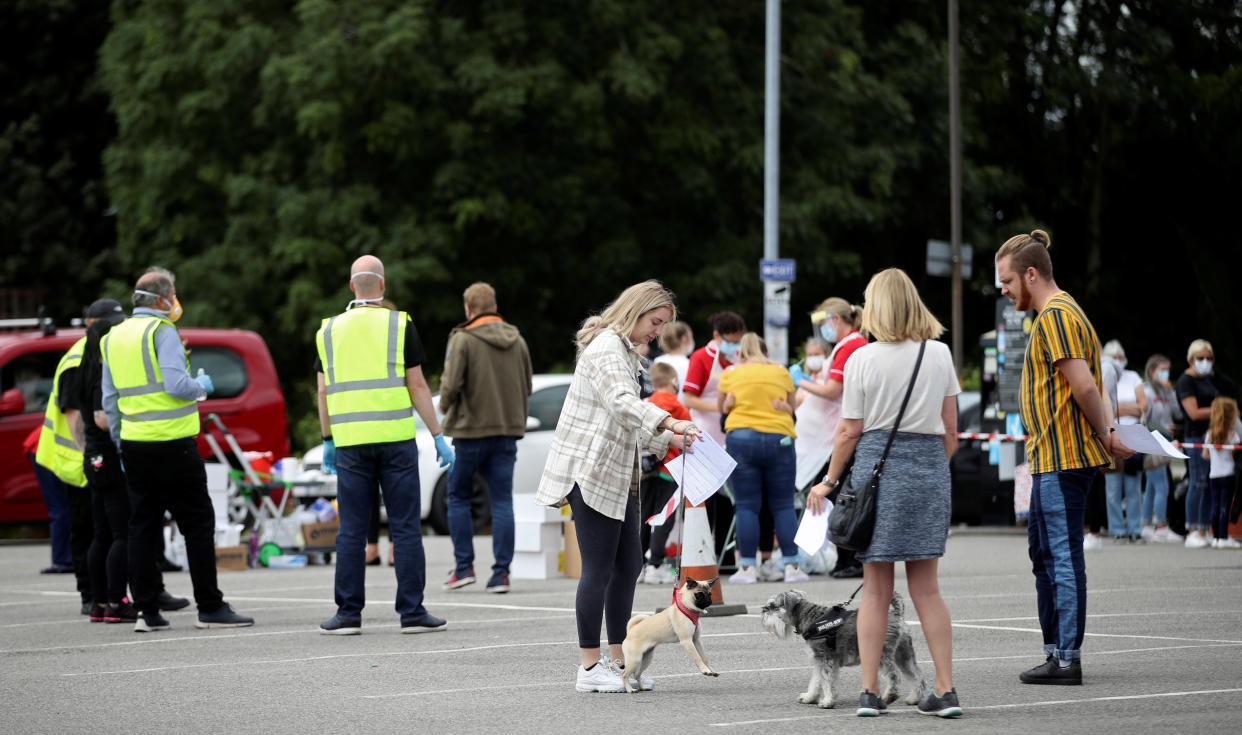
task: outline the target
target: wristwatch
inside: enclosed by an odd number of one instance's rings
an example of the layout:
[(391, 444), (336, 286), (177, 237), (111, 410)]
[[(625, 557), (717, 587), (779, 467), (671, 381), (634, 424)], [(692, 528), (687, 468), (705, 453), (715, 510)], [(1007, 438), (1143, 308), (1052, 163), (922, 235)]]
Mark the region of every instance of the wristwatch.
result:
[(830, 492), (837, 490), (840, 484), (840, 480), (834, 481), (830, 480), (826, 474), (822, 480), (822, 484), (826, 485), (829, 488)]

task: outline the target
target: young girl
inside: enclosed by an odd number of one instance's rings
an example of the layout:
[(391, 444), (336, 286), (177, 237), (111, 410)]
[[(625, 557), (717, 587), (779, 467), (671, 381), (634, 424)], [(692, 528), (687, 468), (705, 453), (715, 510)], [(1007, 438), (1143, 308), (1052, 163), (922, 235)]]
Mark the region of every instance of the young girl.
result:
[[(1232, 450), (1203, 448), (1202, 457), (1210, 460), (1209, 482), (1210, 498), (1210, 522), (1213, 535), (1212, 548), (1221, 549), (1233, 549), (1242, 548), (1242, 543), (1228, 537), (1228, 516), (1235, 483), (1235, 465)], [(1204, 442), (1208, 444), (1235, 444), (1240, 440), (1235, 426), (1238, 419), (1238, 406), (1235, 400), (1218, 396), (1212, 403), (1208, 429)]]

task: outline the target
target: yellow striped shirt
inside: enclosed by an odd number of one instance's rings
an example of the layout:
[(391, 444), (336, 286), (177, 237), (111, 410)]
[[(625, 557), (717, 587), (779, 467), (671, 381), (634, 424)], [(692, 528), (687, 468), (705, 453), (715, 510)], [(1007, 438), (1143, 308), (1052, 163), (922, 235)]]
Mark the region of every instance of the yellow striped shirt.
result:
[(1100, 344), (1095, 330), (1079, 306), (1069, 294), (1061, 290), (1050, 298), (1034, 321), (1026, 350), (1020, 390), (1021, 417), (1030, 438), (1025, 446), (1032, 474), (1109, 465), (1111, 460), (1102, 443), (1073, 397), (1068, 380), (1054, 366), (1061, 359), (1081, 359), (1086, 360), (1098, 391), (1101, 387)]

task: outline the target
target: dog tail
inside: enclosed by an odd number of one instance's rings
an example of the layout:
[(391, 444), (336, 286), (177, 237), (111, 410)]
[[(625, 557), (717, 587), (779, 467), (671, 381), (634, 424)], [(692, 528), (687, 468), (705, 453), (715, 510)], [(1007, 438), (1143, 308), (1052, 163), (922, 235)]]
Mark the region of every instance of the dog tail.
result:
[(628, 633), (631, 628), (638, 623), (651, 616), (648, 614), (639, 614), (632, 616), (630, 620), (628, 621), (626, 629)]
[(899, 619), (904, 619), (904, 603), (902, 595), (898, 591), (894, 590), (891, 602), (891, 609), (894, 615)]

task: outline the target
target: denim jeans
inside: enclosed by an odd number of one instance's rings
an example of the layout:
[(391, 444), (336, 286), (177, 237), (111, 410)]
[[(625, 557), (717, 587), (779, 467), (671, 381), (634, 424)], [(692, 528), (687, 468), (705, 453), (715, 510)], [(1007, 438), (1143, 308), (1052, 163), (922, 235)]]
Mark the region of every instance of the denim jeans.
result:
[(740, 566), (755, 566), (759, 542), (759, 513), (765, 501), (772, 515), (775, 531), (784, 560), (795, 560), (799, 553), (794, 540), (797, 522), (794, 505), (796, 458), (793, 439), (780, 433), (763, 433), (748, 429), (735, 429), (726, 436), (726, 450), (738, 463), (731, 477), (736, 512), (737, 540)]
[(475, 557), (473, 543), (473, 524), (471, 511), (475, 473), (482, 473), (489, 491), (492, 523), (493, 573), (507, 573), (513, 557), (514, 547), (514, 521), (512, 491), (517, 439), (508, 435), (478, 438), (454, 438), (453, 445), (456, 457), (448, 479), (446, 503), (449, 529), (454, 549), (456, 570), (459, 574), (471, 570)]
[(336, 459), (338, 477), (337, 490), (340, 524), (337, 540), (335, 580), (335, 599), (340, 617), (353, 620), (360, 619), (365, 602), (365, 549), (374, 490), (377, 483), (382, 490), (389, 521), (390, 537), (393, 546), (397, 584), (395, 607), (403, 623), (420, 620), (428, 614), (423, 605), (425, 577), (425, 560), (421, 534), (421, 512), (417, 446), (413, 440), (395, 442), (338, 447)]
[(1167, 506), (1169, 490), (1169, 480), (1168, 469), (1167, 465), (1145, 471), (1146, 483), (1146, 489), (1143, 496), (1141, 520), (1145, 523), (1151, 523), (1154, 517), (1154, 523), (1159, 526), (1167, 524)]
[(1066, 660), (1080, 658), (1084, 635), (1087, 603), (1087, 587), (1083, 543), (1083, 528), (1086, 497), (1096, 469), (1078, 469), (1037, 474), (1033, 475), (1028, 535), (1029, 553), (1036, 582), (1038, 616), (1043, 634), (1044, 652)]
[(68, 503), (66, 484), (50, 470), (37, 463), (34, 454), (28, 453), (50, 520), (49, 532), (51, 544), (51, 562), (55, 565), (68, 567), (73, 565), (70, 537), (70, 513)]
[[(1210, 530), (1209, 516), (1210, 512), (1209, 482), (1210, 460), (1202, 457), (1202, 449), (1193, 449), (1187, 452), (1188, 458), (1187, 462), (1189, 482), (1186, 497), (1186, 529), (1205, 531)], [(1203, 443), (1205, 438), (1188, 436), (1183, 440), (1187, 443)]]
[(1211, 478), (1209, 482), (1210, 506), (1209, 520), (1214, 540), (1228, 538), (1229, 512), (1235, 484), (1235, 475), (1230, 475), (1225, 477)]
[(1142, 504), (1141, 493), (1141, 478), (1139, 474), (1130, 475), (1123, 472), (1105, 474), (1108, 525), (1110, 534), (1115, 538), (1130, 535), (1138, 535), (1141, 531), (1140, 509)]

